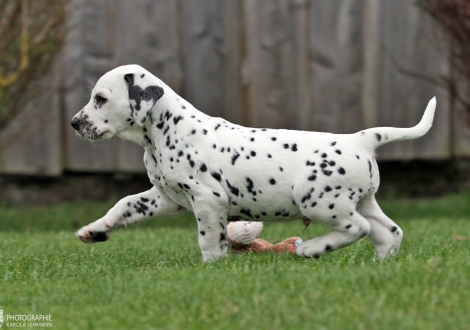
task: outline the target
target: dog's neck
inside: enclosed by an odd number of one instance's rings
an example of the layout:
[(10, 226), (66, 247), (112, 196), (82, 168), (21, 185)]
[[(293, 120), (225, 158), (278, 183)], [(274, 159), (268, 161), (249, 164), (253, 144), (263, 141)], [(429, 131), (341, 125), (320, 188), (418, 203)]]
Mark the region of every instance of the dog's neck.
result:
[(136, 143), (145, 148), (150, 147), (149, 143), (145, 138), (145, 137), (147, 133), (150, 129), (151, 124), (149, 120), (147, 120), (147, 122), (142, 126), (134, 125), (129, 127), (123, 131), (117, 134), (117, 136), (125, 140), (130, 141)]

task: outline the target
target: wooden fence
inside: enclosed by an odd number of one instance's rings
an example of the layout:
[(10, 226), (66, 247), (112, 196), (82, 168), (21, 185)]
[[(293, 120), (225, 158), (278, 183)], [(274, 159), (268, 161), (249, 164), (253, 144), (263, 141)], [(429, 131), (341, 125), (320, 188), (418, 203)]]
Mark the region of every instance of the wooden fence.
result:
[[(135, 63), (147, 68), (201, 110), (211, 115), (222, 116), (233, 122), (256, 127), (286, 128), (348, 133), (374, 126), (413, 126), (419, 121), (429, 100), (436, 94), (438, 102), (435, 124), (428, 135), (420, 140), (390, 144), (378, 150), (379, 160), (442, 159), (470, 155), (470, 130), (465, 125), (462, 111), (454, 105), (445, 91), (431, 84), (401, 73), (393, 59), (401, 66), (429, 76), (449, 75), (448, 56), (433, 22), (414, 5), (411, 0), (152, 0), (71, 0), (68, 21), (69, 31), (65, 45), (51, 74), (42, 80), (43, 92), (2, 135), (3, 140), (10, 138), (9, 147), (0, 152), (0, 172), (11, 174), (59, 175), (65, 171), (88, 172), (143, 172), (142, 149), (120, 139), (92, 145), (79, 138), (68, 124), (73, 115), (89, 100), (89, 86), (107, 71), (119, 65)], [(19, 132), (22, 138), (11, 138)]]

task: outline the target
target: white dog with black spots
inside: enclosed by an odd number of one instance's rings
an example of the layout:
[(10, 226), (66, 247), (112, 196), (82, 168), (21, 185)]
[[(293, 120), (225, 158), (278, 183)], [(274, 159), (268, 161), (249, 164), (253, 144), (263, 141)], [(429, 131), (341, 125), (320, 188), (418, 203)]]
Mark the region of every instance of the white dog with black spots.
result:
[(324, 254), (349, 245), (368, 235), (375, 245), (377, 257), (381, 259), (397, 254), (403, 237), (402, 229), (383, 213), (373, 196), (379, 188), (379, 173), (375, 157), (375, 148), (393, 141), (415, 139), (425, 134), (432, 125), (436, 103), (435, 97), (430, 101), (420, 123), (412, 128), (381, 127), (368, 129), (352, 134), (336, 134), (278, 129), (249, 128), (233, 124), (221, 118), (211, 117), (199, 111), (151, 73), (137, 65), (125, 65), (110, 71), (101, 77), (93, 89), (89, 103), (73, 117), (71, 124), (81, 136), (90, 141), (102, 141), (116, 136), (139, 144), (145, 149), (144, 160), (148, 175), (153, 187), (148, 191), (123, 198), (101, 218), (80, 229), (76, 235), (85, 243), (105, 241), (118, 229), (151, 217), (180, 215), (189, 210), (194, 212), (198, 226), (198, 238), (203, 260), (207, 261), (226, 257), (229, 246), (227, 238), (227, 220), (270, 221), (311, 220), (331, 226), (331, 231), (325, 235), (303, 242), (295, 251), (300, 256), (317, 258)]

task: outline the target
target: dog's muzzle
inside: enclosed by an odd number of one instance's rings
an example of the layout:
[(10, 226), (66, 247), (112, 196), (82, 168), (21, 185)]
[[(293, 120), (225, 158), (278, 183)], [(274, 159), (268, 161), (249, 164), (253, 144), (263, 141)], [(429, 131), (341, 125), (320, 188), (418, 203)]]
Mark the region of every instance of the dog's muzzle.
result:
[(75, 117), (71, 120), (70, 124), (78, 133), (80, 135), (84, 138), (88, 140), (93, 142), (102, 140), (103, 136), (103, 135), (93, 123), (93, 122), (87, 120), (88, 116), (86, 115), (81, 118)]

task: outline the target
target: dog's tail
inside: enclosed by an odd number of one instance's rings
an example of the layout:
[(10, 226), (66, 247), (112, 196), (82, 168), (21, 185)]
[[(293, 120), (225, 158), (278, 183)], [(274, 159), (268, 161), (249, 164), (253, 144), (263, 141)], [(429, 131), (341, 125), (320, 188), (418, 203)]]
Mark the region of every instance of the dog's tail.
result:
[(409, 140), (418, 138), (426, 134), (432, 126), (436, 105), (436, 99), (434, 96), (429, 102), (427, 107), (421, 120), (416, 126), (409, 128), (383, 127), (379, 127), (368, 129), (355, 133), (362, 140), (363, 140), (364, 145), (370, 146), (373, 151), (380, 146), (394, 141)]

